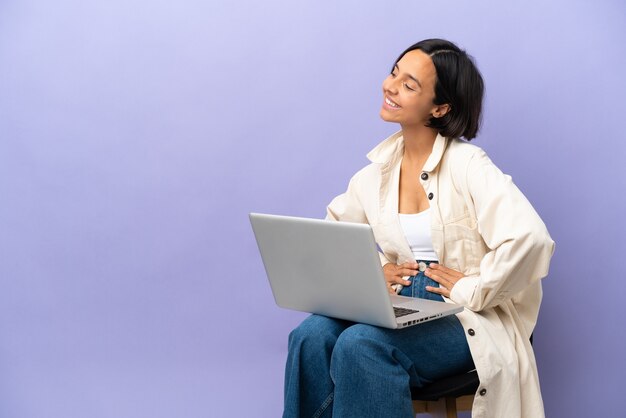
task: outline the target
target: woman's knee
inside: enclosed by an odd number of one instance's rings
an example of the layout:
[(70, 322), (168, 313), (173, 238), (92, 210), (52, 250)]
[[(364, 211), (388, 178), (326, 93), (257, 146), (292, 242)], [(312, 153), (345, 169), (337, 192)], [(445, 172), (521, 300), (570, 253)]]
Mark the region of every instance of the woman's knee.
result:
[(358, 358), (362, 356), (368, 351), (377, 350), (380, 345), (384, 344), (384, 331), (380, 328), (375, 326), (364, 324), (355, 324), (341, 333), (335, 345), (333, 352), (333, 357), (353, 357)]
[(289, 334), (289, 349), (291, 350), (297, 346), (302, 346), (303, 344), (324, 347), (329, 345), (334, 345), (337, 339), (347, 325), (338, 320), (319, 315), (312, 315), (307, 318)]
[(342, 382), (355, 376), (361, 377), (372, 374), (382, 375), (398, 365), (394, 355), (394, 347), (389, 345), (386, 337), (385, 330), (371, 325), (359, 324), (346, 329), (339, 337), (332, 352), (330, 363), (330, 369), (331, 377), (335, 383)]

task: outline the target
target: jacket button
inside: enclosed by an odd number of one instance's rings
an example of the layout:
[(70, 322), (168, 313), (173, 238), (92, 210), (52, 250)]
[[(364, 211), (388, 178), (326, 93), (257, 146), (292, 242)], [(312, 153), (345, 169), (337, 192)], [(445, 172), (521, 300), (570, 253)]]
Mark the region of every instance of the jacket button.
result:
[(479, 393), (480, 395), (481, 396), (485, 396), (487, 392), (488, 391), (484, 388), (482, 389), (481, 389)]
[(468, 333), (470, 336), (474, 336), (475, 335), (475, 331), (474, 330), (470, 328), (469, 330), (468, 328)]
[(429, 176), (428, 175), (426, 172), (423, 172), (421, 175), (421, 179), (423, 180), (427, 180)]
[(432, 200), (434, 196), (433, 193), (429, 193), (428, 195), (428, 199), (431, 200)]

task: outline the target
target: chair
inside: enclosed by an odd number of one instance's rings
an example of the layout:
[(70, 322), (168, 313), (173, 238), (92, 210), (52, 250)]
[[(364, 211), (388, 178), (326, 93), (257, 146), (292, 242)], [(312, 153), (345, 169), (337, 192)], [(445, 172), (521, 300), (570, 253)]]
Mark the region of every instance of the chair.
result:
[(411, 388), (414, 413), (427, 413), (436, 418), (457, 418), (457, 411), (471, 411), (474, 399), (474, 395), (479, 387), (479, 380), (476, 370), (442, 379), (420, 388)]

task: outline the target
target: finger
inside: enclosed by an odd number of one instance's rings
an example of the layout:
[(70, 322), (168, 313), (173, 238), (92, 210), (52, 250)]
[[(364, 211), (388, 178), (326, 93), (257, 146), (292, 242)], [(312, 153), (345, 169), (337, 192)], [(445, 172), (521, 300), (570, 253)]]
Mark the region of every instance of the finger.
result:
[(399, 265), (398, 266), (402, 268), (407, 268), (415, 270), (418, 269), (418, 263), (414, 262), (406, 262), (408, 263), (403, 263)]
[(400, 274), (397, 275), (395, 274), (393, 275), (389, 275), (384, 277), (388, 285), (390, 286), (394, 284), (399, 284), (405, 286), (407, 286), (411, 284), (411, 280), (405, 280), (403, 276)]
[(395, 283), (407, 286), (411, 284), (411, 281), (409, 280), (404, 279), (402, 276), (394, 276), (393, 281)]
[(443, 286), (447, 288), (449, 288), (451, 284), (455, 283), (447, 279), (437, 272), (431, 271), (430, 274), (427, 274), (427, 278), (428, 277)]
[(403, 269), (399, 271), (399, 275), (404, 276), (414, 276), (418, 274), (419, 272), (419, 270), (410, 268), (403, 268)]
[(450, 290), (447, 290), (449, 289), (438, 287), (440, 288), (430, 286), (426, 286), (426, 290), (432, 293), (435, 293), (446, 297), (450, 297)]
[(444, 266), (436, 264), (430, 264), (426, 270), (435, 271), (439, 273), (441, 275), (449, 276), (453, 276), (456, 274), (460, 274), (460, 272), (458, 272), (452, 269), (450, 269)]
[(444, 266), (436, 263), (431, 263), (428, 268), (432, 270), (434, 270), (439, 271), (452, 277), (457, 277), (459, 278), (465, 276), (461, 272)]
[(442, 280), (442, 273), (438, 271), (437, 271), (427, 268), (424, 272), (424, 273), (427, 277), (432, 279), (436, 281)]
[(443, 280), (454, 283), (459, 279), (461, 278), (456, 276), (448, 273), (442, 270), (438, 270), (427, 268), (425, 272), (424, 272), (427, 277), (432, 278), (437, 277)]

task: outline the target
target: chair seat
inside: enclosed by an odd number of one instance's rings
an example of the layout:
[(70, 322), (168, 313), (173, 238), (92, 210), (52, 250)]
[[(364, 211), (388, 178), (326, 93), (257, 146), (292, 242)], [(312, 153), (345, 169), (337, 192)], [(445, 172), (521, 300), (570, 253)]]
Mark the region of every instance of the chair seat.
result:
[(438, 380), (421, 388), (411, 388), (412, 400), (429, 401), (436, 401), (440, 399), (449, 397), (454, 398), (469, 395), (474, 395), (478, 388), (480, 383), (476, 370), (470, 372), (452, 376)]

